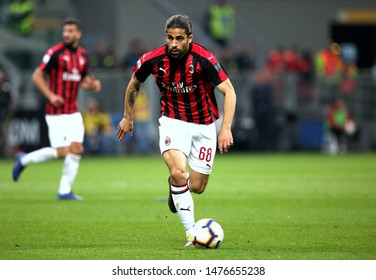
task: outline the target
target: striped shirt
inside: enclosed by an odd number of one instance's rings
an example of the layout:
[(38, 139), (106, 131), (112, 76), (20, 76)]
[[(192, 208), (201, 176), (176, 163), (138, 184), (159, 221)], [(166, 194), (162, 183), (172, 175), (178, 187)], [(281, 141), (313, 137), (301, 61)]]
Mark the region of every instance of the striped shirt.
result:
[(161, 107), (160, 114), (164, 116), (192, 123), (203, 124), (211, 124), (219, 118), (219, 112), (214, 92), (215, 87), (227, 79), (228, 75), (212, 53), (204, 47), (196, 43), (191, 43), (187, 54), (182, 59), (174, 59), (167, 55), (167, 45), (161, 46), (143, 55), (138, 61), (133, 70), (138, 81), (144, 82), (150, 74), (154, 75), (158, 86), (161, 92), (160, 103)]
[(77, 96), (80, 82), (87, 74), (88, 60), (86, 50), (80, 47), (74, 48), (66, 46), (62, 43), (60, 43), (47, 50), (43, 57), (42, 61), (38, 68), (48, 75), (48, 81), (49, 89), (57, 95), (64, 98), (64, 104), (57, 107), (55, 107), (50, 103), (46, 103), (46, 114), (50, 115), (71, 114), (78, 111), (78, 107)]

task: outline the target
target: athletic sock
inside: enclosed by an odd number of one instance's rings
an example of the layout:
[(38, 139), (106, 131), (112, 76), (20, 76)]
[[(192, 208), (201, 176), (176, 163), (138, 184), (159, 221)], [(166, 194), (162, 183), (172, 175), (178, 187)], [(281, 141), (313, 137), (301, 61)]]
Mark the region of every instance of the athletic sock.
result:
[(24, 167), (32, 163), (39, 163), (47, 161), (51, 159), (56, 159), (58, 156), (57, 151), (55, 148), (49, 147), (45, 147), (47, 148), (42, 148), (40, 149), (24, 155), (21, 159), (21, 163)]
[(187, 179), (187, 183), (181, 186), (179, 186), (171, 185), (171, 192), (175, 206), (177, 210), (180, 219), (182, 223), (185, 230), (186, 231), (190, 230), (194, 225), (195, 222), (194, 217), (194, 202), (191, 194), (188, 187), (188, 181)]
[(72, 154), (73, 153), (68, 153), (65, 158), (62, 172), (62, 176), (60, 181), (59, 190), (59, 194), (66, 194), (71, 192), (72, 185), (76, 177), (78, 170), (81, 157), (80, 155)]

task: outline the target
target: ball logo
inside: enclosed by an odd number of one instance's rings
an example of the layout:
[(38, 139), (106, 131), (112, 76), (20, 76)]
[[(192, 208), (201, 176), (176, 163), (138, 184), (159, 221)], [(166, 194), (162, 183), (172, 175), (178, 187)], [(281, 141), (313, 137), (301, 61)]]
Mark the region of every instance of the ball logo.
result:
[(171, 139), (167, 136), (165, 140), (165, 145), (168, 146), (171, 144)]

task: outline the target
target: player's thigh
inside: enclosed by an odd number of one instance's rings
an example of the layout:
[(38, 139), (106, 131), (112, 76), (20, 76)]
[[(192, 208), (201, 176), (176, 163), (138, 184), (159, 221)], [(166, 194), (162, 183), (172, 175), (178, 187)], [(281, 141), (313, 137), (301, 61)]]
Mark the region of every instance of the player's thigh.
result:
[(159, 120), (160, 125), (159, 126), (159, 144), (161, 153), (162, 155), (165, 151), (172, 150), (179, 150), (187, 156), (189, 155), (191, 147), (191, 128), (192, 124), (178, 120), (165, 117), (161, 117)]
[(215, 154), (216, 154), (217, 140), (215, 125), (214, 123), (209, 125), (197, 125), (195, 129), (195, 133), (192, 139), (192, 144), (190, 152), (188, 159), (188, 163), (190, 167), (190, 169), (202, 174), (208, 175), (211, 173), (214, 162)]

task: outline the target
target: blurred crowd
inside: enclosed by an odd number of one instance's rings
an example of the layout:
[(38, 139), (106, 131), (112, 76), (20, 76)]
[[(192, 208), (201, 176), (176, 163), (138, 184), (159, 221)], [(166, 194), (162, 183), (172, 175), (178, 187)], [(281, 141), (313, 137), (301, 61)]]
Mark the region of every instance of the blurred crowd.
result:
[(31, 0), (10, 0), (8, 1), (3, 1), (1, 9), (0, 18), (0, 23), (5, 26), (6, 26), (16, 34), (20, 36), (30, 36), (32, 33), (35, 20), (35, 11), (34, 2)]
[[(251, 41), (238, 45), (233, 40), (237, 31), (236, 12), (229, 0), (213, 0), (206, 10), (202, 24), (202, 28), (218, 47), (218, 58), (229, 73), (247, 77), (252, 81), (249, 89), (250, 109), (250, 116), (254, 121), (255, 128), (257, 135), (256, 145), (258, 149), (275, 149), (278, 113), (284, 106), (283, 80), (286, 74), (292, 74), (295, 78), (296, 98), (299, 105), (311, 104), (315, 98), (315, 93), (317, 81), (331, 91), (327, 104), (335, 103), (338, 98), (346, 102), (346, 97), (354, 93), (357, 87), (358, 70), (357, 63), (358, 54), (355, 44), (340, 44), (330, 41), (319, 50), (313, 50), (301, 47), (297, 44), (288, 48), (284, 46), (277, 46), (269, 51), (264, 63), (256, 62), (256, 54)], [(94, 43), (85, 47), (89, 52), (89, 64), (92, 69), (100, 71), (111, 70), (116, 70), (128, 75), (132, 73), (132, 69), (141, 55), (155, 47), (139, 38), (133, 38), (125, 50), (118, 50), (113, 42), (107, 39), (97, 38)], [(84, 112), (86, 129), (85, 143), (88, 153), (95, 154), (113, 152), (105, 148), (114, 138), (114, 132), (113, 121), (109, 113), (102, 108), (99, 100), (89, 100)], [(35, 18), (33, 1), (26, 0), (9, 1), (9, 7), (7, 17), (7, 24), (14, 33), (20, 36), (30, 36), (33, 31), (33, 22)], [(6, 78), (0, 68), (1, 111), (1, 121), (2, 125), (0, 137), (1, 146), (5, 147), (4, 142), (5, 126), (8, 122), (11, 105), (11, 96), (8, 92)], [(149, 131), (151, 116), (148, 92), (143, 92), (136, 114), (136, 125), (140, 126), (142, 131)], [(138, 153), (148, 153), (152, 152), (150, 136), (141, 137), (136, 133), (131, 148)], [(295, 125), (297, 116), (291, 108), (284, 108), (287, 122)], [(376, 83), (376, 58), (372, 72)]]
[(6, 157), (10, 155), (10, 145), (9, 141), (8, 132), (9, 123), (11, 119), (14, 112), (14, 104), (12, 100), (11, 90), (11, 86), (2, 65), (0, 63), (0, 157)]

